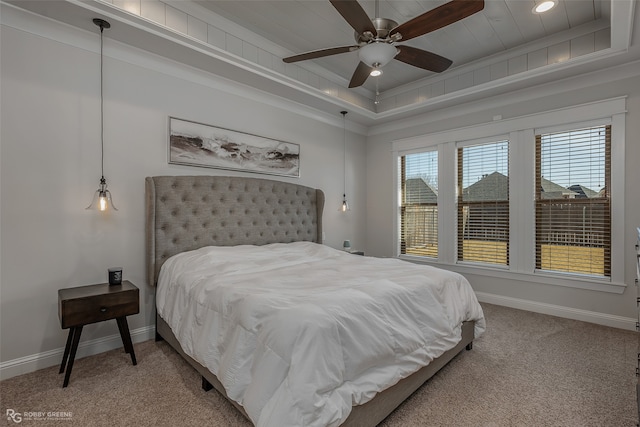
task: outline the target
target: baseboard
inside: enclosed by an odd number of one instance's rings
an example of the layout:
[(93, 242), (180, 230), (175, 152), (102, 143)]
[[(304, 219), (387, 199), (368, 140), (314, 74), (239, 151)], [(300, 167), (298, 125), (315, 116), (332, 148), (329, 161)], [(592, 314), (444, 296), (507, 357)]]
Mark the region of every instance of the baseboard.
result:
[[(39, 353), (0, 363), (0, 380), (2, 380), (52, 366), (60, 365), (64, 351), (63, 347), (56, 349)], [(83, 342), (79, 344), (76, 356), (76, 359), (101, 353), (107, 351), (122, 347), (122, 341), (119, 334), (115, 334), (109, 336)], [(130, 331), (131, 338), (133, 343), (141, 342), (155, 338), (155, 326), (151, 325)]]
[[(567, 307), (481, 292), (475, 292), (479, 301), (497, 305), (582, 321), (629, 330), (636, 330), (636, 319)], [(44, 352), (0, 363), (0, 380), (27, 373), (52, 366), (59, 365), (65, 348), (61, 348)], [(79, 343), (76, 359), (101, 353), (121, 347), (122, 343), (119, 333), (110, 336)], [(146, 341), (155, 338), (155, 325), (135, 329), (131, 331), (131, 338), (134, 343)]]
[(503, 296), (481, 292), (475, 292), (479, 301), (538, 313), (603, 325), (628, 330), (636, 331), (636, 319), (585, 310), (550, 304)]

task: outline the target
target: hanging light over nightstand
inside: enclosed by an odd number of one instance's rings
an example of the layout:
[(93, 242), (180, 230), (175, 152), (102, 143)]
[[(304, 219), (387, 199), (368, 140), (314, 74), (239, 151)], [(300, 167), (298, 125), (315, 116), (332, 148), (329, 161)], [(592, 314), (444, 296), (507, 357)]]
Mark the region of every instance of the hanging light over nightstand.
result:
[(343, 192), (343, 200), (341, 206), (339, 210), (343, 212), (349, 211), (350, 209), (346, 196), (346, 117), (347, 111), (341, 111), (343, 119), (343, 175), (344, 179)]
[(104, 101), (103, 100), (103, 30), (111, 26), (109, 22), (98, 18), (93, 19), (93, 23), (100, 28), (100, 100), (101, 152), (101, 177), (99, 187), (94, 194), (92, 202), (86, 209), (91, 210), (107, 211), (112, 209), (117, 211), (118, 210), (112, 202), (111, 194), (107, 187), (106, 179), (104, 177), (104, 128), (103, 123), (104, 119), (103, 108)]

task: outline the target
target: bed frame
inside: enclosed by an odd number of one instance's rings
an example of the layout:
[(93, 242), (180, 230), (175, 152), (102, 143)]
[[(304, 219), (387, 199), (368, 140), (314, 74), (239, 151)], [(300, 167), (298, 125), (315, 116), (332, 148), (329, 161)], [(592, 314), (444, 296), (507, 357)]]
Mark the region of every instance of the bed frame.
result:
[[(322, 213), (324, 206), (324, 194), (321, 190), (290, 183), (265, 179), (218, 176), (158, 176), (146, 178), (146, 251), (148, 282), (155, 287), (160, 269), (165, 260), (178, 253), (210, 245), (227, 246), (246, 244), (264, 245), (270, 243), (302, 241), (322, 242)], [(343, 426), (376, 426), (426, 381), (465, 348), (470, 349), (474, 336), (474, 322), (464, 322), (462, 326), (462, 339), (458, 345), (415, 373), (380, 393), (366, 404), (355, 406)], [(216, 376), (203, 366), (185, 354), (168, 324), (156, 314), (156, 339), (163, 339), (169, 344), (191, 365), (202, 375), (202, 387), (206, 390), (214, 388), (227, 398), (224, 388)], [(230, 399), (228, 400), (249, 420), (241, 405)]]

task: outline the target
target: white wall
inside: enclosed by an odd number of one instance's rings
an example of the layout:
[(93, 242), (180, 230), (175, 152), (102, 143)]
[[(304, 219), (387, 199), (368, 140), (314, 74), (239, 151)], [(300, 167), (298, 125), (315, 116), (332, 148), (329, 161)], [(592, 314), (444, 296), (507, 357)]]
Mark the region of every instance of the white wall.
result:
[(393, 256), (395, 246), (393, 225), (395, 192), (393, 185), (393, 161), (390, 141), (409, 137), (434, 133), (490, 122), (498, 115), (505, 119), (627, 95), (625, 187), (625, 215), (624, 234), (625, 267), (624, 278), (627, 288), (623, 295), (551, 285), (470, 274), (466, 275), (481, 300), (557, 315), (621, 327), (634, 327), (637, 314), (636, 308), (635, 261), (634, 246), (640, 221), (640, 140), (640, 64), (635, 63), (522, 91), (438, 111), (409, 119), (403, 122), (380, 126), (367, 139), (367, 230), (377, 230), (368, 234), (367, 253), (377, 256)]
[[(1, 114), (0, 179), (1, 200), (0, 323), (0, 366), (4, 377), (60, 362), (67, 332), (60, 329), (57, 312), (57, 289), (107, 281), (107, 267), (122, 266), (125, 277), (141, 289), (141, 313), (128, 319), (132, 331), (143, 331), (140, 340), (151, 334), (154, 322), (153, 289), (146, 285), (144, 242), (144, 176), (198, 174), (239, 175), (243, 173), (167, 164), (167, 117), (174, 116), (301, 144), (301, 177), (297, 179), (254, 174), (243, 175), (294, 182), (322, 189), (326, 194), (325, 220), (326, 244), (338, 248), (347, 237), (357, 249), (365, 244), (365, 148), (363, 136), (347, 131), (347, 191), (353, 210), (346, 215), (338, 213), (343, 191), (343, 140), (342, 119), (337, 108), (335, 117), (327, 117), (299, 105), (292, 104), (109, 40), (109, 30), (105, 30), (104, 94), (105, 176), (119, 211), (105, 216), (86, 209), (100, 180), (99, 35), (12, 10), (3, 11), (1, 33)], [(105, 322), (85, 327), (82, 342), (99, 343), (110, 336), (109, 345), (118, 345), (116, 322)]]

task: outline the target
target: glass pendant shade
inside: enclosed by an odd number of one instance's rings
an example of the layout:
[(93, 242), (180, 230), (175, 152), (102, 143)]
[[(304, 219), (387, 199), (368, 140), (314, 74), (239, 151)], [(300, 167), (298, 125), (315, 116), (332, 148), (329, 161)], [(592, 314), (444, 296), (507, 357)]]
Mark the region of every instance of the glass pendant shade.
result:
[(110, 191), (107, 188), (106, 180), (103, 176), (100, 181), (99, 187), (94, 194), (91, 204), (85, 209), (89, 210), (93, 210), (104, 211), (113, 210), (117, 211), (118, 210), (113, 203)]
[(350, 210), (349, 205), (347, 201), (346, 196), (347, 195), (343, 194), (343, 199), (342, 204), (339, 210), (343, 212), (349, 211)]

